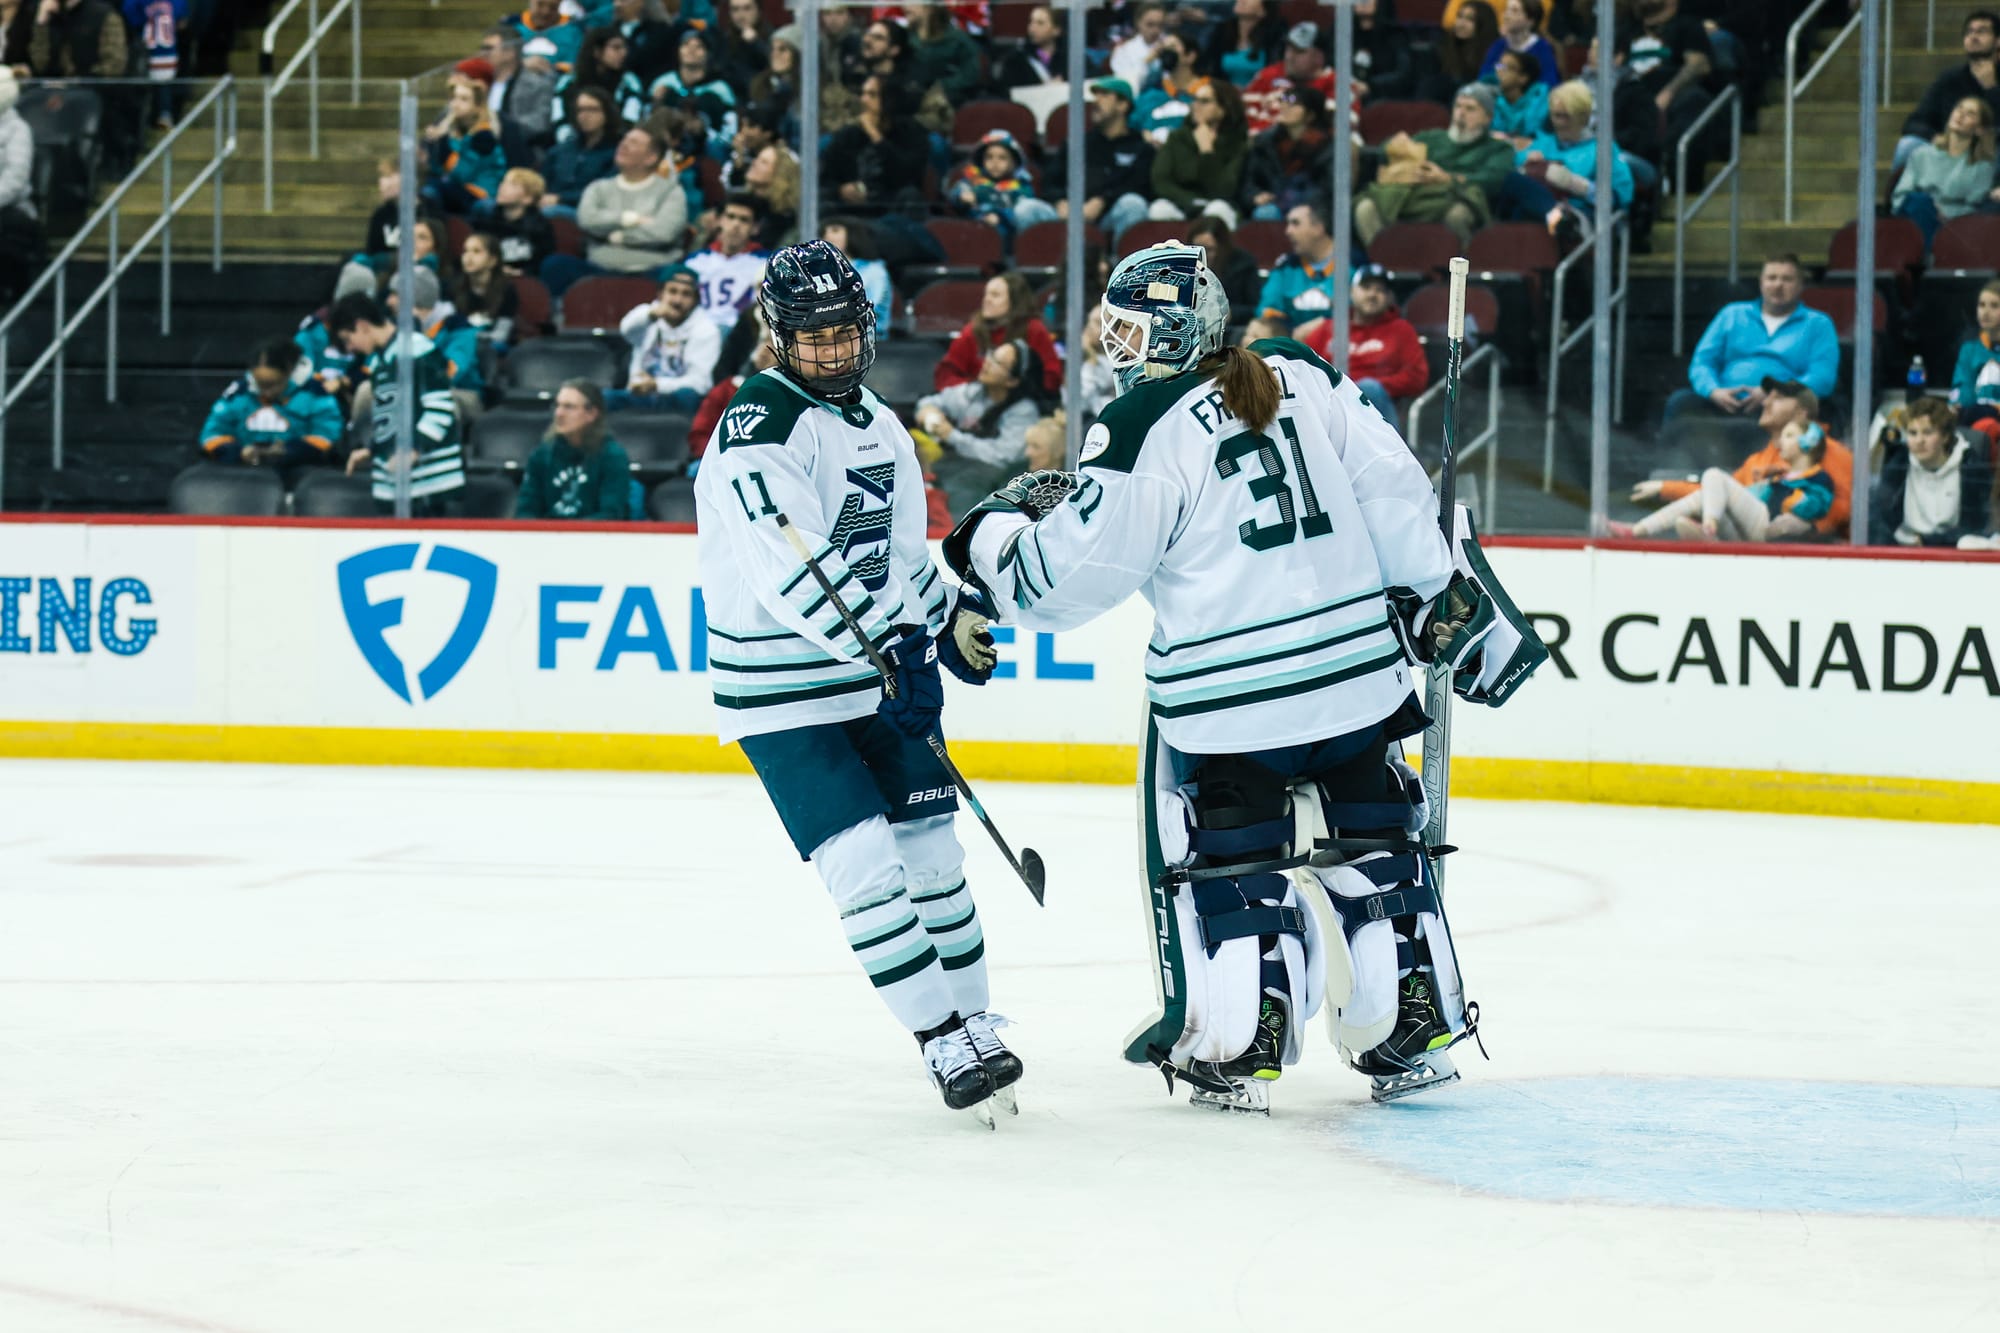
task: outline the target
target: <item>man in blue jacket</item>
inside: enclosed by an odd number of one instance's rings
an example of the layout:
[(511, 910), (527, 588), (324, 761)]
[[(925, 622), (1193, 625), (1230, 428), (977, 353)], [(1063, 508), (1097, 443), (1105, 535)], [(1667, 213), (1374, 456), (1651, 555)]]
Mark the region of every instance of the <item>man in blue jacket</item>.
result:
[(1800, 304), (1804, 273), (1796, 255), (1782, 254), (1767, 258), (1760, 273), (1760, 300), (1729, 303), (1712, 320), (1694, 351), (1689, 368), (1689, 388), (1676, 391), (1667, 401), (1662, 434), (1704, 436), (1726, 457), (1735, 457), (1763, 440), (1757, 424), (1767, 379), (1802, 382), (1825, 400), (1836, 388), (1840, 356), (1837, 333), (1829, 316)]

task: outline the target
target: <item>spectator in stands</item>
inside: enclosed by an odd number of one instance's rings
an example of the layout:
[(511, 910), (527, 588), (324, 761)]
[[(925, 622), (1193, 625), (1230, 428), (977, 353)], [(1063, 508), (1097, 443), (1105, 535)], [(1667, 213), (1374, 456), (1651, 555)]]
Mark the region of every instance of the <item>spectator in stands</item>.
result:
[(1943, 399), (1926, 396), (1909, 405), (1900, 439), (1885, 442), (1881, 473), (1871, 492), (1869, 542), (1878, 545), (1957, 547), (1962, 537), (1986, 533), (1990, 525), (1994, 473), (1983, 434), (1971, 439), (1957, 431), (1957, 412)]
[(1966, 58), (1965, 64), (1946, 71), (1935, 79), (1903, 126), (1893, 159), (1893, 170), (1900, 171), (1917, 150), (1932, 143), (1947, 130), (1947, 122), (1954, 108), (1967, 97), (1981, 97), (2000, 117), (2000, 14), (1992, 10), (1977, 10), (1967, 16), (1962, 27), (1962, 45)]
[(766, 210), (758, 235), (759, 242), (765, 249), (774, 249), (796, 243), (802, 191), (802, 180), (798, 158), (780, 143), (772, 143), (759, 153), (744, 176), (744, 190), (762, 201)]
[(1385, 226), (1398, 221), (1439, 221), (1452, 228), (1461, 247), (1468, 246), (1473, 233), (1492, 219), (1492, 201), (1498, 199), (1514, 166), (1515, 155), (1507, 141), (1491, 134), (1496, 93), (1491, 85), (1475, 82), (1458, 91), (1449, 127), (1393, 136), (1385, 146), (1389, 161), (1355, 201), (1355, 230), (1363, 246), (1370, 245)]
[(501, 241), (489, 232), (478, 232), (468, 237), (461, 250), (457, 276), (450, 293), (453, 306), (475, 332), (489, 340), (502, 353), (513, 341), (520, 298), (505, 268)]
[[(1186, 231), (1186, 243), (1204, 248), (1208, 266), (1218, 276), (1229, 299), (1231, 323), (1243, 323), (1255, 315), (1264, 279), (1256, 258), (1233, 243), (1233, 230), (1221, 219), (1211, 216), (1203, 216), (1192, 221)], [(1094, 347), (1096, 343), (1087, 341), (1086, 348)]]
[[(1441, 102), (1455, 95), (1455, 89), (1480, 79), (1487, 54), (1499, 37), (1496, 12), (1483, 3), (1475, 2), (1461, 5), (1444, 19), (1444, 33), (1437, 46), (1438, 71), (1423, 79), (1418, 93), (1425, 100)], [(1535, 62), (1536, 77), (1539, 82), (1539, 62)]]
[[(1415, 398), (1428, 384), (1428, 363), (1415, 328), (1399, 312), (1386, 271), (1372, 263), (1356, 270), (1351, 289), (1347, 372), (1363, 395), (1398, 432), (1402, 428), (1395, 400)], [(1297, 330), (1298, 338), (1325, 358), (1331, 359), (1332, 320), (1322, 317)]]
[(604, 400), (612, 412), (630, 409), (694, 411), (713, 383), (715, 366), (721, 350), (721, 334), (714, 322), (701, 310), (701, 284), (693, 270), (682, 264), (667, 269), (658, 297), (652, 303), (639, 305), (622, 317), (619, 332), (633, 349), (625, 389), (608, 391)]
[(991, 278), (986, 285), (980, 310), (954, 338), (934, 373), (934, 389), (939, 391), (976, 379), (988, 354), (1000, 344), (1018, 339), (1025, 340), (1043, 371), (1042, 390), (1053, 395), (1061, 392), (1063, 364), (1048, 327), (1038, 315), (1035, 295), (1026, 277), (1014, 270)]
[(1333, 141), (1325, 97), (1316, 88), (1290, 88), (1278, 94), (1279, 108), (1274, 125), (1254, 138), (1244, 169), (1244, 196), (1254, 219), (1274, 221), (1281, 219), (1294, 203), (1330, 197)]
[(727, 0), (726, 20), (718, 25), (719, 39), (716, 55), (719, 67), (740, 83), (745, 85), (769, 66), (773, 30), (765, 18), (760, 0)]
[(1061, 12), (1047, 5), (1038, 5), (1030, 12), (1024, 42), (1010, 51), (1003, 59), (995, 81), (1004, 90), (1065, 81), (1067, 76), (1067, 48)]
[(1951, 111), (1945, 132), (1912, 154), (1892, 193), (1893, 213), (1913, 220), (1923, 234), (1926, 256), (1938, 230), (1945, 221), (1968, 214), (1990, 202), (2000, 202), (2000, 190), (1995, 190), (1995, 153), (1994, 110), (1984, 99), (1976, 96), (1962, 99)]
[[(862, 54), (862, 33), (854, 25), (853, 10), (842, 8), (825, 8), (820, 11), (821, 73), (822, 88), (827, 93), (858, 90), (867, 72)], [(782, 41), (803, 52), (804, 35), (799, 23), (793, 22), (777, 28), (773, 41)]]
[(29, 63), (38, 78), (123, 78), (127, 70), (128, 43), (125, 25), (117, 8), (103, 0), (40, 0), (29, 44)]
[[(1699, 19), (1680, 11), (1679, 0), (1637, 0), (1635, 22), (1620, 25), (1616, 49), (1624, 60), (1626, 76), (1650, 98), (1661, 120), (1663, 153), (1675, 147), (1711, 99), (1706, 84), (1713, 66), (1713, 51), (1704, 25)], [(1690, 179), (1700, 181), (1707, 156), (1698, 141), (1689, 146)]]
[(614, 0), (611, 25), (627, 40), (628, 52), (626, 65), (645, 88), (674, 64), (677, 56), (673, 27), (666, 19), (656, 0)]
[(551, 428), (525, 463), (515, 509), (515, 518), (545, 520), (624, 521), (632, 517), (632, 474), (628, 455), (608, 431), (605, 392), (586, 379), (572, 379), (563, 383), (553, 402)]
[(546, 187), (538, 203), (544, 216), (574, 219), (585, 187), (616, 174), (615, 155), (627, 129), (609, 93), (599, 87), (583, 86), (572, 92), (567, 119), (568, 134), (560, 138), (544, 157), (542, 168)]
[(688, 437), (690, 461), (688, 467), (689, 475), (696, 474), (707, 445), (722, 414), (746, 378), (776, 366), (776, 358), (768, 337), (763, 331), (761, 316), (754, 309), (745, 316), (744, 325), (754, 324), (758, 331), (748, 364), (743, 373), (720, 377), (693, 414)]
[[(1695, 500), (1696, 514), (1675, 513), (1671, 528), (1681, 540), (1722, 540), (1751, 542), (1794, 541), (1811, 537), (1817, 521), (1829, 515), (1834, 499), (1833, 479), (1822, 464), (1828, 438), (1821, 425), (1790, 422), (1782, 429), (1778, 441), (1784, 470), (1748, 486), (1720, 468), (1711, 466), (1702, 473)], [(1670, 511), (1678, 511), (1684, 500), (1633, 526), (1628, 536), (1655, 536), (1652, 526)]]
[[(443, 286), (437, 273), (421, 268), (412, 277), (414, 327), (443, 354), (449, 371), (452, 394), (460, 421), (468, 424), (483, 414), (485, 381), (478, 350), (478, 332), (443, 297)], [(383, 301), (391, 319), (398, 309), (398, 291), (392, 282)], [(355, 396), (355, 415), (365, 416), (369, 406), (363, 398), (371, 386), (363, 384)]]
[[(1552, 234), (1569, 244), (1590, 232), (1590, 217), (1572, 203), (1579, 199), (1594, 205), (1596, 198), (1596, 145), (1593, 122), (1595, 99), (1589, 87), (1579, 79), (1559, 85), (1549, 96), (1549, 132), (1537, 135), (1516, 157), (1517, 170), (1504, 180), (1499, 212), (1509, 219), (1546, 222)], [(1634, 177), (1622, 154), (1612, 153), (1613, 198), (1617, 208), (1629, 207), (1634, 193)], [(1528, 173), (1531, 168), (1541, 172), (1540, 178)]]
[(913, 436), (920, 456), (950, 498), (953, 512), (961, 512), (981, 495), (1023, 469), (1027, 432), (1042, 416), (1040, 401), (1041, 368), (1024, 338), (999, 343), (985, 355), (976, 378), (952, 385), (918, 400)]
[(290, 468), (330, 461), (334, 446), (343, 433), (344, 418), (338, 399), (314, 376), (298, 345), (284, 338), (259, 344), (244, 377), (231, 383), (213, 405), (202, 428), (201, 447), (204, 457), (212, 462)]
[(1028, 431), (1024, 440), (1025, 448), (1024, 466), (1027, 471), (1062, 470), (1066, 468), (1066, 413), (1060, 408), (1050, 415), (1040, 418)]
[(906, 7), (912, 14), (911, 46), (917, 85), (921, 88), (939, 87), (954, 105), (962, 104), (974, 96), (982, 81), (981, 49), (968, 34), (955, 24), (949, 10), (933, 0), (922, 0)]
[(1234, 0), (1231, 17), (1213, 24), (1203, 48), (1202, 66), (1240, 89), (1248, 86), (1261, 70), (1279, 59), (1288, 33), (1284, 18), (1265, 0)]
[(39, 6), (38, 0), (0, 0), (0, 68), (6, 68), (19, 79), (31, 77), (30, 48), (35, 15)]
[(822, 189), (842, 210), (881, 220), (877, 235), (892, 272), (931, 249), (927, 232), (921, 239), (913, 234), (922, 228), (896, 209), (924, 202), (925, 173), (929, 166), (930, 140), (928, 132), (915, 119), (915, 94), (909, 85), (874, 73), (863, 83), (859, 120), (834, 134), (821, 157)]
[[(1085, 196), (1082, 213), (1086, 222), (1103, 228), (1113, 241), (1129, 226), (1146, 218), (1154, 149), (1132, 126), (1130, 118), (1134, 107), (1133, 88), (1122, 80), (1108, 79), (1091, 84), (1090, 129), (1085, 142)], [(1016, 219), (1021, 227), (1069, 216), (1067, 142), (1057, 146), (1042, 177), (1044, 193), (1057, 199), (1053, 206), (1044, 200), (1023, 201), (1016, 209)]]
[(523, 41), (523, 58), (538, 56), (548, 60), (556, 73), (570, 72), (579, 53), (584, 35), (584, 26), (561, 13), (560, 0), (526, 0), (525, 10), (502, 20), (518, 29)]
[(157, 85), (154, 100), (154, 126), (162, 130), (172, 128), (179, 110), (180, 92), (171, 82), (179, 75), (182, 44), (187, 40), (189, 17), (188, 0), (123, 0), (122, 12), (133, 39), (144, 53), (147, 77)]
[(1547, 130), (1550, 86), (1540, 80), (1538, 67), (1532, 56), (1508, 50), (1495, 65), (1495, 78), (1498, 95), (1494, 102), (1493, 131), (1511, 141), (1517, 150), (1526, 150), (1535, 137)]
[(1260, 134), (1274, 123), (1280, 106), (1280, 95), (1289, 89), (1308, 87), (1318, 89), (1330, 103), (1334, 96), (1336, 75), (1320, 45), (1320, 33), (1315, 23), (1303, 22), (1290, 29), (1281, 61), (1271, 64), (1259, 72), (1242, 94), (1249, 131)]
[(1173, 130), (1179, 128), (1191, 113), (1193, 94), (1208, 80), (1199, 70), (1199, 47), (1185, 34), (1171, 31), (1160, 44), (1157, 59), (1157, 78), (1150, 84), (1140, 89), (1132, 114), (1132, 123), (1156, 148), (1164, 143)]
[(1396, 21), (1395, 0), (1354, 0), (1354, 77), (1357, 94), (1368, 102), (1405, 99), (1413, 94), (1416, 76), (1409, 31)]
[(1976, 308), (1977, 333), (1962, 344), (1957, 357), (1953, 378), (1953, 396), (1967, 423), (1990, 416), (2000, 416), (2000, 279), (1982, 286)]
[(31, 129), (15, 108), (20, 93), (13, 69), (0, 65), (0, 297), (11, 299), (32, 284), (46, 244), (33, 197), (34, 142)]
[[(399, 475), (409, 475), (413, 518), (441, 517), (445, 501), (464, 487), (461, 427), (450, 387), (451, 369), (443, 353), (427, 338), (418, 333), (412, 339), (412, 383), (416, 394), (413, 454), (398, 453), (399, 413), (393, 392), (374, 395), (370, 414), (354, 413), (366, 446), (350, 452), (345, 469), (350, 475), (365, 465), (371, 469), (372, 493), (379, 506), (393, 504)], [(326, 321), (331, 334), (362, 362), (370, 384), (389, 386), (398, 384), (397, 324), (371, 296), (353, 293), (335, 302)]]
[[(1838, 338), (1831, 318), (1800, 303), (1803, 273), (1796, 256), (1781, 253), (1766, 260), (1760, 273), (1760, 300), (1727, 304), (1712, 321), (1695, 349), (1690, 365), (1689, 388), (1676, 391), (1666, 405), (1665, 422), (1671, 424), (1683, 418), (1706, 423), (1750, 424), (1746, 414), (1758, 412), (1764, 403), (1766, 379), (1801, 382), (1822, 398), (1833, 392), (1839, 364)], [(1729, 434), (1744, 434), (1740, 427)]]
[(700, 285), (701, 309), (720, 331), (727, 333), (756, 302), (758, 285), (770, 253), (757, 244), (757, 233), (766, 212), (762, 201), (747, 192), (730, 195), (719, 214), (708, 245), (690, 256), (687, 263)]
[(497, 129), (485, 107), (485, 87), (470, 77), (455, 73), (448, 80), (449, 100), (444, 117), (423, 132), (430, 170), (421, 191), (426, 201), (455, 214), (469, 213), (477, 202), (491, 198), (508, 166)]
[[(1819, 415), (1819, 398), (1811, 389), (1796, 381), (1766, 378), (1761, 385), (1764, 394), (1756, 425), (1765, 442), (1729, 473), (1742, 487), (1751, 488), (1783, 477), (1789, 469), (1781, 437), (1788, 426), (1803, 429), (1814, 425)], [(1609, 527), (1614, 536), (1664, 537), (1675, 532), (1677, 519), (1699, 519), (1703, 503), (1701, 477), (1692, 474), (1686, 479), (1650, 479), (1636, 483), (1629, 497), (1634, 504), (1662, 501), (1667, 507), (1636, 525), (1613, 522)], [(1814, 521), (1815, 533), (1823, 539), (1837, 539), (1845, 535), (1851, 511), (1853, 457), (1850, 449), (1827, 433), (1822, 464), (1833, 485), (1833, 502), (1828, 512)]]
[(575, 75), (556, 76), (546, 58), (523, 63), (524, 43), (519, 29), (501, 22), (482, 35), (478, 58), (487, 68), (483, 73), (473, 74), (471, 62), (461, 62), (457, 69), (488, 84), (486, 99), (488, 112), (505, 132), (510, 126), (516, 134), (515, 148), (522, 149), (544, 140), (559, 116), (561, 90)]
[(547, 183), (536, 171), (518, 166), (505, 173), (491, 207), (475, 211), (477, 225), (495, 236), (503, 269), (515, 276), (538, 274), (543, 262), (557, 250), (554, 229), (536, 202), (547, 193)]
[(1234, 228), (1238, 220), (1234, 203), (1240, 192), (1243, 168), (1248, 152), (1248, 138), (1242, 98), (1234, 85), (1222, 80), (1212, 80), (1193, 95), (1190, 121), (1171, 133), (1152, 165), (1153, 200), (1148, 216), (1156, 220), (1182, 219), (1207, 213), (1222, 217)]
[[(1018, 227), (1046, 219), (1054, 210), (1033, 196), (1033, 179), (1025, 167), (1025, 154), (1010, 132), (996, 128), (983, 134), (970, 160), (954, 172), (945, 191), (946, 198), (960, 213), (996, 230), (1005, 246), (1009, 247)], [(1025, 215), (1017, 221), (1017, 209), (1025, 209)]]
[(701, 29), (685, 28), (679, 42), (677, 67), (655, 79), (649, 94), (655, 106), (689, 108), (699, 113), (707, 128), (708, 149), (714, 156), (726, 156), (736, 131), (737, 109), (735, 89), (713, 66), (708, 37)]
[[(881, 76), (900, 86), (916, 85), (917, 76), (910, 32), (904, 24), (886, 19), (876, 19), (862, 31), (859, 46), (860, 65), (864, 77)], [(920, 84), (912, 90), (922, 92)]]
[(1482, 79), (1491, 77), (1501, 55), (1509, 49), (1532, 56), (1539, 68), (1541, 80), (1552, 88), (1561, 81), (1560, 65), (1553, 46), (1539, 31), (1544, 10), (1541, 0), (1506, 0), (1501, 16), (1498, 36), (1486, 53), (1479, 72)]
[(1334, 241), (1324, 202), (1308, 201), (1295, 205), (1285, 217), (1285, 232), (1292, 251), (1269, 275), (1258, 300), (1258, 318), (1281, 320), (1288, 329), (1295, 329), (1312, 320), (1329, 315), (1333, 306)]
[(801, 76), (798, 51), (788, 41), (773, 40), (767, 67), (752, 78), (747, 101), (739, 122), (738, 139), (732, 146), (733, 152), (740, 151), (743, 127), (754, 122), (769, 127), (767, 132), (787, 142), (796, 142), (801, 128)]
[(726, 191), (741, 191), (744, 187), (744, 180), (751, 165), (764, 148), (781, 141), (775, 122), (765, 117), (761, 108), (752, 106), (739, 120), (739, 127), (729, 155), (720, 169), (720, 181)]
[[(379, 206), (372, 216), (366, 244), (369, 248), (352, 256), (336, 279), (336, 293), (343, 290), (377, 292), (395, 270), (399, 252), (398, 202), (392, 197)], [(442, 269), (448, 233), (445, 224), (435, 217), (419, 211), (412, 238), (413, 260), (416, 265), (436, 272)], [(388, 163), (377, 165), (388, 175), (378, 178), (378, 186), (386, 190), (390, 181), (400, 180)]]
[(545, 260), (540, 274), (553, 295), (558, 296), (579, 278), (598, 273), (657, 275), (683, 257), (687, 224), (687, 201), (679, 182), (658, 174), (666, 148), (657, 135), (642, 127), (634, 127), (620, 140), (614, 159), (619, 174), (592, 183), (583, 191), (577, 221), (588, 238), (588, 262), (558, 253)]
[(1109, 77), (1121, 80), (1134, 87), (1142, 86), (1147, 82), (1167, 27), (1165, 5), (1155, 0), (1142, 0), (1132, 8), (1132, 28), (1129, 36), (1112, 47), (1108, 61)]
[(577, 90), (589, 88), (608, 93), (621, 118), (629, 122), (642, 120), (648, 112), (647, 86), (630, 67), (630, 45), (615, 26), (593, 29), (586, 36), (573, 72), (557, 81), (554, 88), (554, 115), (557, 141), (574, 134), (568, 115), (568, 104)]

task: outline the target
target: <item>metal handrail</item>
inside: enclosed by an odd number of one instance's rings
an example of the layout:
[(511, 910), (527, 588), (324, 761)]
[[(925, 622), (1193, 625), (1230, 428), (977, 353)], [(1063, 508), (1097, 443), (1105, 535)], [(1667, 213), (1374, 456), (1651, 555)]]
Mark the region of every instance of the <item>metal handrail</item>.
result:
[[(1545, 425), (1543, 492), (1552, 491), (1562, 357), (1583, 337), (1595, 330), (1596, 313), (1584, 319), (1565, 337), (1563, 316), (1568, 272), (1606, 238), (1607, 232), (1600, 229), (1563, 259), (1556, 268), (1552, 284), (1551, 347)], [(1616, 345), (1612, 368), (1614, 379), (1614, 422), (1622, 424), (1624, 415), (1630, 280), (1629, 216), (1625, 211), (1613, 213), (1608, 235), (1623, 240), (1618, 252), (1618, 282), (1607, 303), (1607, 310), (1616, 312)]]
[[(1787, 224), (1794, 222), (1794, 177), (1796, 101), (1806, 91), (1845, 41), (1859, 29), (1862, 17), (1859, 11), (1841, 30), (1802, 79), (1796, 76), (1797, 50), (1799, 41), (1813, 18), (1829, 1), (1815, 0), (1793, 24), (1787, 35), (1785, 55), (1784, 219)], [(1885, 60), (1893, 43), (1885, 40)]]
[[(1740, 264), (1742, 109), (1738, 87), (1732, 85), (1705, 110), (1680, 139), (1676, 148), (1677, 180), (1674, 278), (1673, 353), (1677, 358), (1683, 355), (1687, 227), (1724, 183), (1729, 183), (1731, 196), (1729, 263), (1729, 279), (1732, 284), (1739, 280)], [(1731, 152), (1725, 167), (1692, 201), (1687, 198), (1687, 159), (1691, 141), (1726, 103), (1731, 111)]]
[[(1477, 518), (1481, 526), (1490, 532), (1494, 528), (1497, 499), (1497, 469), (1500, 437), (1501, 378), (1502, 362), (1495, 344), (1486, 342), (1462, 362), (1461, 377), (1468, 376), (1483, 360), (1488, 366), (1487, 405), (1487, 424), (1479, 434), (1457, 446), (1455, 465), (1485, 454), (1485, 496)], [(1422, 418), (1427, 405), (1447, 390), (1447, 381), (1439, 380), (1414, 399), (1407, 410), (1408, 427), (1406, 437), (1414, 450), (1420, 437)]]
[[(163, 336), (171, 333), (172, 223), (203, 186), (213, 181), (212, 270), (222, 270), (223, 165), (237, 150), (238, 93), (233, 77), (225, 77), (180, 118), (110, 194), (0, 322), (0, 497), (4, 497), (4, 468), (7, 412), (51, 364), (55, 365), (51, 418), (52, 466), (60, 471), (63, 461), (66, 344), (83, 322), (107, 298), (106, 402), (117, 402), (118, 282), (155, 238), (160, 237), (160, 331)], [(10, 383), (8, 361), (9, 333), (47, 287), (54, 286), (54, 330), (48, 344), (16, 381)], [(157, 161), (162, 166), (160, 217), (121, 253), (119, 235), (120, 204)], [(101, 223), (107, 225), (106, 277), (72, 314), (67, 314), (67, 267)], [(177, 196), (174, 191), (174, 147), (213, 107), (215, 145), (211, 157)]]
[[(264, 208), (267, 213), (274, 211), (274, 102), (289, 85), (303, 62), (309, 66), (307, 81), (310, 106), (308, 124), (310, 157), (320, 157), (319, 74), (319, 49), (323, 40), (345, 12), (351, 15), (351, 106), (360, 104), (362, 30), (361, 7), (357, 0), (337, 0), (322, 19), (319, 0), (291, 0), (267, 23), (262, 36), (259, 65), (263, 79), (263, 121)], [(273, 72), (277, 31), (303, 2), (307, 7), (308, 34), (300, 48), (274, 77)]]

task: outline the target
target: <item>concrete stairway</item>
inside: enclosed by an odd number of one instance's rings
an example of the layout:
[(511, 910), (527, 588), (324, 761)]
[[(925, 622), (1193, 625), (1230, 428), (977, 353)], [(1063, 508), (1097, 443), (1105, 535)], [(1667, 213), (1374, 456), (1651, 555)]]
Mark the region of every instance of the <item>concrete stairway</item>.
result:
[[(1782, 67), (1768, 86), (1757, 133), (1743, 139), (1741, 256), (1751, 272), (1764, 254), (1791, 250), (1811, 264), (1824, 262), (1833, 232), (1856, 216), (1859, 70), (1859, 32), (1847, 41), (1797, 105), (1794, 167), (1795, 195), (1792, 221), (1784, 220), (1784, 95)], [(1977, 0), (1939, 0), (1934, 45), (1926, 46), (1926, 4), (1906, 0), (1895, 6), (1889, 30), (1894, 39), (1889, 109), (1877, 112), (1877, 196), (1886, 188), (1894, 146), (1903, 121), (1934, 76), (1963, 58), (1960, 35), (1966, 14), (1984, 6)], [(1690, 267), (1707, 273), (1727, 270), (1729, 202), (1725, 186), (1688, 228), (1687, 249)], [(1634, 257), (1635, 269), (1671, 268), (1675, 233), (1672, 212), (1677, 201), (1668, 198), (1653, 234), (1652, 255)], [(1824, 13), (1840, 12), (1809, 49), (1801, 44), (1798, 70), (1802, 76), (1847, 19), (1845, 6), (1829, 5)]]
[[(483, 31), (505, 7), (486, 0), (359, 0), (363, 5), (363, 56), (358, 100), (353, 96), (351, 42), (344, 20), (320, 47), (320, 153), (309, 154), (309, 98), (304, 67), (275, 103), (270, 125), (264, 124), (259, 63), (262, 33), (250, 33), (231, 63), (239, 82), (238, 151), (224, 169), (225, 256), (328, 262), (360, 248), (368, 215), (378, 202), (375, 161), (396, 154), (399, 81), (473, 54)], [(183, 182), (213, 155), (214, 135), (206, 122), (175, 144), (176, 178)], [(208, 247), (212, 231), (205, 199), (182, 214), (174, 226), (175, 245)], [(120, 231), (130, 237), (159, 217), (159, 190), (142, 187), (131, 196)], [(280, 32), (275, 67), (281, 70), (303, 41), (307, 31), (302, 9)], [(420, 85), (422, 120), (434, 119), (444, 99), (441, 78)], [(266, 136), (272, 136), (273, 208), (265, 211), (263, 157)]]

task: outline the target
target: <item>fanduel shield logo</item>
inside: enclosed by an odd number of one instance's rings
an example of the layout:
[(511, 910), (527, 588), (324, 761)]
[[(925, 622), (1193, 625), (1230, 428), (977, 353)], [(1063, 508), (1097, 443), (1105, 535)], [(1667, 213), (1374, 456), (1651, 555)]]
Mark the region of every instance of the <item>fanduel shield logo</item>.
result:
[[(369, 600), (367, 585), (374, 577), (414, 569), (421, 544), (410, 543), (379, 547), (348, 558), (338, 565), (338, 582), (343, 611), (352, 636), (369, 667), (404, 702), (414, 704), (406, 667), (386, 640), (386, 631), (403, 622), (403, 598), (393, 597), (377, 602)], [(466, 599), (459, 620), (435, 658), (416, 671), (416, 687), (421, 699), (434, 698), (461, 670), (483, 634), (493, 607), (498, 571), (493, 563), (463, 550), (437, 544), (422, 567), (426, 573), (450, 576), (466, 583)]]

